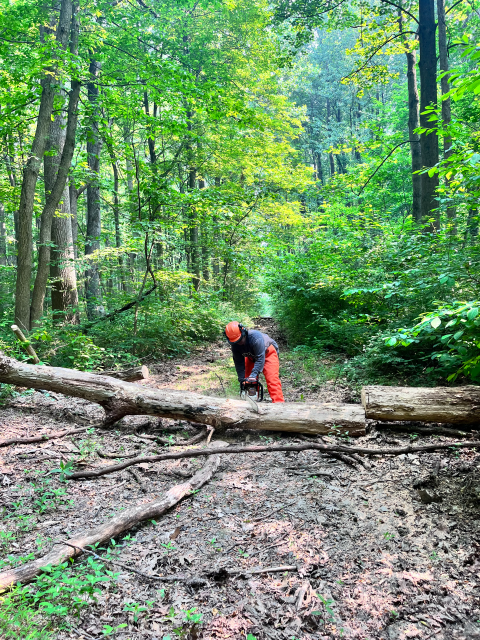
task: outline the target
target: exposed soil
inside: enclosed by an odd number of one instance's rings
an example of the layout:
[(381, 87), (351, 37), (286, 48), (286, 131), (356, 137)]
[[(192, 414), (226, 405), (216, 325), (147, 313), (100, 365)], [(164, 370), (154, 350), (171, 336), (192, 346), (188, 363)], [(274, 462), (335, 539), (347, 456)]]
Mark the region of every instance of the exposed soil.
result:
[[(465, 451), (377, 458), (372, 461), (372, 469), (354, 468), (314, 452), (224, 456), (219, 473), (200, 492), (182, 502), (160, 521), (139, 526), (128, 540), (118, 541), (118, 560), (145, 573), (159, 575), (189, 574), (203, 579), (197, 587), (173, 582), (151, 582), (121, 568), (119, 578), (103, 587), (98, 603), (83, 610), (80, 619), (71, 618), (75, 631), (58, 631), (59, 640), (75, 637), (100, 638), (104, 625), (128, 624), (114, 636), (141, 640), (174, 637), (174, 627), (188, 639), (242, 638), (300, 640), (342, 637), (363, 640), (417, 638), (480, 638), (480, 455)], [(129, 417), (112, 432), (99, 431), (33, 445), (18, 445), (0, 449), (0, 486), (4, 516), (1, 528), (14, 533), (14, 541), (3, 545), (11, 563), (32, 553), (40, 557), (57, 541), (107, 519), (116, 509), (151, 500), (201, 465), (200, 461), (163, 462), (136, 468), (145, 491), (127, 470), (91, 481), (68, 482), (68, 497), (74, 504), (39, 505), (39, 477), (30, 485), (30, 479), (70, 459), (92, 466), (112, 463), (96, 454), (159, 449), (140, 436), (163, 432), (180, 440), (197, 432), (191, 424)], [(2, 437), (30, 436), (98, 422), (102, 412), (96, 405), (56, 394), (21, 393), (1, 413)], [(213, 394), (235, 394), (237, 385), (227, 344), (220, 343), (200, 349), (188, 357), (155, 365), (148, 384)], [(319, 385), (289, 353), (281, 350), (282, 380), (288, 401), (352, 401), (353, 391), (334, 378)], [(231, 430), (220, 437), (228, 441), (273, 441), (284, 437), (295, 443), (296, 438), (285, 434), (249, 433)], [(297, 570), (228, 578), (225, 570), (273, 567), (281, 565), (297, 566)], [(373, 430), (357, 443), (394, 444), (410, 440), (409, 435), (386, 436)], [(186, 611), (194, 608), (202, 617), (200, 625), (183, 624)], [(136, 613), (124, 611), (127, 603), (147, 604), (147, 610)], [(52, 488), (60, 487), (57, 474), (48, 476)], [(318, 364), (328, 368), (327, 360)]]

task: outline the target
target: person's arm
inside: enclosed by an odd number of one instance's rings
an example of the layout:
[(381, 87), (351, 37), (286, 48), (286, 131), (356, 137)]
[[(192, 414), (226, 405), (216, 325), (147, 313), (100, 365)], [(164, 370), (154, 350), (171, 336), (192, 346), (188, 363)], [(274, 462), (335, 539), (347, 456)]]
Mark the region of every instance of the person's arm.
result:
[(249, 335), (249, 339), (252, 351), (255, 357), (253, 369), (249, 377), (252, 378), (257, 378), (263, 370), (265, 363), (265, 345), (262, 333), (257, 336), (253, 336)]
[(238, 380), (241, 381), (245, 379), (245, 359), (241, 352), (233, 347), (232, 350), (232, 354), (237, 374)]

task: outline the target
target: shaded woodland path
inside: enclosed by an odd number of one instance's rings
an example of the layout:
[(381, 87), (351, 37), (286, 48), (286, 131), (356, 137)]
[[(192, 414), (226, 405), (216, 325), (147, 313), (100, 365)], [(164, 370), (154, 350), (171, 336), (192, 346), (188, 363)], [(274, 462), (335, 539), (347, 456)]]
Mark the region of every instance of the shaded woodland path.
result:
[[(196, 608), (202, 623), (184, 638), (238, 639), (247, 637), (298, 640), (328, 638), (383, 639), (480, 637), (480, 485), (477, 454), (467, 451), (375, 458), (370, 469), (350, 466), (314, 452), (224, 456), (217, 475), (197, 493), (176, 506), (156, 523), (145, 523), (117, 544), (116, 560), (150, 575), (185, 573), (199, 578), (196, 588), (180, 582), (151, 582), (123, 568), (117, 581), (105, 585), (98, 600), (70, 620), (75, 631), (57, 631), (59, 640), (75, 637), (100, 638), (105, 625), (127, 624), (114, 637), (160, 640), (182, 626), (186, 611)], [(149, 501), (194, 472), (203, 463), (185, 460), (158, 463), (90, 481), (66, 483), (67, 494), (50, 504), (47, 490), (62, 488), (57, 474), (41, 478), (40, 474), (70, 459), (84, 465), (111, 463), (110, 456), (160, 450), (198, 432), (193, 425), (173, 421), (128, 417), (113, 432), (95, 430), (56, 441), (0, 449), (1, 502), (4, 510), (1, 529), (12, 536), (3, 546), (4, 568), (32, 553), (37, 557), (78, 531), (104, 521), (118, 509)], [(1, 414), (2, 436), (25, 436), (96, 424), (101, 413), (97, 406), (81, 400), (38, 393), (17, 396)], [(217, 395), (236, 392), (237, 386), (226, 343), (218, 343), (185, 357), (152, 366), (151, 384)], [(283, 378), (287, 399), (352, 400), (351, 392), (332, 378), (320, 384), (313, 374), (303, 374), (296, 357), (285, 352), (282, 358)], [(231, 442), (299, 441), (288, 434), (254, 433), (232, 430), (220, 437)], [(411, 441), (409, 435), (386, 435), (374, 429), (357, 443), (393, 444)], [(298, 569), (268, 574), (228, 576), (229, 571), (293, 565)], [(330, 363), (321, 361), (318, 374), (328, 378)], [(157, 434), (163, 442), (151, 440)]]

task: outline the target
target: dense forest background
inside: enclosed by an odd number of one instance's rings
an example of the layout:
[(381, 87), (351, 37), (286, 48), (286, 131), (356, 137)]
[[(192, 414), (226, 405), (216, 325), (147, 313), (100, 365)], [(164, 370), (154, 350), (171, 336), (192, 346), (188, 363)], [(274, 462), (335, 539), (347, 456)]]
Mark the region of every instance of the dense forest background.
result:
[(370, 1), (294, 0), (268, 3), (263, 0), (147, 0), (98, 2), (67, 0), (50, 3), (1, 0), (0, 21), (0, 348), (18, 358), (26, 358), (9, 327), (15, 321), (29, 338), (44, 363), (95, 370), (186, 352), (194, 342), (216, 339), (227, 321), (273, 314), (285, 329), (292, 348), (308, 352), (345, 354), (344, 375), (354, 382), (384, 380), (444, 382), (480, 378), (478, 207), (480, 189), (478, 32), (480, 9), (473, 0)]

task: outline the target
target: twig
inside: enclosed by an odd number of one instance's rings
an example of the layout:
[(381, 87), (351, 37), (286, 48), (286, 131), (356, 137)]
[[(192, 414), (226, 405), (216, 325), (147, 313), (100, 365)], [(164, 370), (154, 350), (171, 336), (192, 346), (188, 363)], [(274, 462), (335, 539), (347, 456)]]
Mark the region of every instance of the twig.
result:
[(281, 566), (265, 568), (261, 568), (249, 570), (242, 569), (238, 570), (228, 570), (228, 573), (233, 574), (256, 575), (264, 573), (268, 573), (288, 571), (297, 571), (298, 567), (295, 565), (283, 565)]
[(267, 515), (259, 516), (258, 518), (254, 518), (253, 521), (256, 522), (263, 520), (269, 517), (275, 513), (288, 507), (294, 505), (292, 504), (296, 504), (297, 500), (295, 500), (291, 502), (276, 508), (266, 514)]
[(227, 394), (223, 384), (223, 382), (220, 376), (216, 373), (215, 374), (215, 375), (218, 379), (221, 385), (223, 393), (224, 393), (225, 397), (227, 397)]
[(359, 454), (354, 453), (350, 455), (352, 456), (351, 457), (359, 463), (367, 470), (371, 470), (372, 466), (369, 461), (361, 457)]
[(308, 473), (311, 475), (318, 475), (327, 477), (330, 479), (335, 479), (336, 477), (335, 475), (325, 471), (320, 470), (316, 470), (313, 466), (305, 465), (304, 466), (290, 467), (285, 467), (286, 470), (290, 470), (294, 472), (296, 471), (299, 475), (304, 473)]
[(78, 429), (66, 430), (66, 431), (43, 435), (26, 438), (13, 438), (6, 440), (0, 441), (0, 447), (9, 446), (13, 444), (27, 444), (46, 441), (54, 439), (58, 439), (63, 438), (67, 436), (72, 435), (86, 431), (90, 427), (83, 427)]
[[(369, 455), (400, 455), (410, 453), (426, 453), (438, 450), (469, 448), (475, 448), (480, 447), (480, 441), (469, 441), (465, 442), (453, 441), (454, 442), (439, 443), (415, 446), (411, 445), (399, 447), (370, 448), (366, 447), (351, 447), (343, 445), (331, 445), (316, 443), (310, 443), (290, 445), (257, 445), (228, 447), (227, 454), (256, 453), (271, 453), (283, 451), (296, 451), (315, 450), (328, 454), (341, 452), (345, 454), (358, 453)], [(199, 457), (225, 453), (224, 448), (212, 447), (207, 449), (195, 449), (187, 451), (178, 451), (162, 454), (135, 458), (118, 464), (96, 469), (76, 471), (67, 477), (71, 479), (82, 479), (98, 477), (122, 470), (130, 466), (145, 462), (150, 463), (167, 460)]]
[(143, 493), (148, 493), (148, 490), (138, 472), (134, 469), (128, 469), (127, 471), (133, 476), (139, 485)]
[(216, 432), (215, 431), (214, 427), (210, 426), (207, 427), (207, 428), (209, 432), (206, 443), (208, 446), (210, 442), (214, 432)]
[[(199, 442), (204, 438), (208, 431), (204, 429), (199, 433), (194, 436), (188, 440), (177, 443), (177, 446), (187, 446), (198, 443)], [(207, 443), (209, 442), (208, 440)]]

